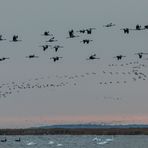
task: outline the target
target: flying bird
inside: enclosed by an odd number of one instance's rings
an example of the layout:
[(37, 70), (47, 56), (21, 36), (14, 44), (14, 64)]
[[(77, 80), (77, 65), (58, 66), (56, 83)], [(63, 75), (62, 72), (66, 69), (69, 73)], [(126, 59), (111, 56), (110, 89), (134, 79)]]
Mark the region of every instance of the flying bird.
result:
[(92, 41), (94, 41), (89, 39), (85, 39), (79, 42), (82, 42), (84, 45), (85, 43), (88, 44)]
[(55, 37), (50, 38), (48, 41), (45, 42), (56, 42), (58, 40), (55, 40)]
[(62, 58), (64, 57), (55, 56), (57, 57), (52, 57), (49, 59), (53, 59), (54, 62), (58, 61), (61, 57)]
[(7, 59), (11, 59), (8, 57), (2, 57), (4, 58), (0, 58), (0, 61), (3, 61)]
[(51, 45), (43, 45), (38, 47), (42, 47), (44, 52), (46, 50), (50, 47), (51, 47)]
[(134, 53), (139, 56), (140, 60), (143, 56), (143, 54), (148, 54), (148, 53), (138, 52), (140, 53)]
[(105, 27), (110, 27), (117, 26), (115, 24), (111, 23), (107, 24), (102, 26)]
[(16, 42), (21, 41), (23, 40), (18, 40), (18, 35), (13, 35), (13, 37), (11, 41), (9, 42)]
[(147, 29), (148, 29), (148, 25), (145, 25), (144, 28)]
[(87, 34), (92, 34), (92, 30), (96, 30), (96, 28), (89, 28), (87, 29), (86, 30)]
[(118, 55), (112, 58), (117, 58), (117, 60), (121, 60), (123, 57), (127, 57), (122, 55)]
[(52, 36), (54, 35), (49, 33), (51, 32), (48, 31), (46, 31), (42, 34), (40, 35), (45, 36)]
[(80, 37), (78, 35), (74, 35), (74, 30), (72, 28), (69, 32), (68, 30), (69, 37), (66, 38), (71, 38)]
[(82, 30), (76, 31), (83, 34), (87, 31), (84, 29), (80, 29)]
[(143, 29), (141, 25), (137, 24), (135, 28), (134, 29), (130, 29), (128, 30), (133, 30), (138, 31), (147, 29), (144, 27)]
[(32, 54), (28, 56), (25, 57), (27, 58), (31, 58), (29, 59), (34, 58), (38, 58), (39, 56), (34, 55), (36, 54)]
[(7, 40), (3, 38), (1, 34), (0, 37), (0, 41), (2, 41)]
[(59, 48), (63, 48), (63, 46), (57, 45), (56, 45), (51, 48), (55, 49), (55, 52), (57, 52)]
[(131, 30), (140, 31), (141, 30), (145, 30), (145, 26), (143, 29), (141, 26), (142, 25), (137, 24), (135, 28), (136, 29), (129, 29)]
[(123, 30), (124, 32), (124, 34), (129, 34), (129, 30), (131, 29), (128, 28), (123, 28), (119, 30)]
[(137, 24), (136, 26), (136, 30), (141, 30), (141, 25)]
[(99, 59), (101, 58), (96, 57), (96, 54), (93, 54), (86, 59), (89, 60)]

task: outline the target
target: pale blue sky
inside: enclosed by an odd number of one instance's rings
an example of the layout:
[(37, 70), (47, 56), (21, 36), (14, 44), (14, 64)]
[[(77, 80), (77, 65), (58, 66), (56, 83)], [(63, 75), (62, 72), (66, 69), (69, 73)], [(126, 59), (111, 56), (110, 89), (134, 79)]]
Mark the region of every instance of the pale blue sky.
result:
[[(66, 0), (0, 0), (0, 32), (7, 40), (0, 43), (0, 56), (10, 57), (10, 60), (4, 61), (0, 63), (1, 70), (0, 79), (0, 84), (15, 81), (18, 85), (23, 82), (27, 82), (31, 84), (40, 83), (58, 84), (64, 81), (65, 87), (21, 90), (19, 93), (15, 92), (5, 98), (0, 98), (0, 127), (26, 127), (30, 126), (50, 123), (85, 122), (96, 122), (109, 120), (110, 121), (123, 121), (139, 123), (141, 119), (144, 122), (148, 113), (147, 106), (148, 101), (147, 98), (148, 94), (147, 91), (148, 81), (137, 80), (135, 83), (133, 80), (134, 74), (128, 75), (132, 70), (130, 65), (122, 67), (121, 64), (137, 61), (147, 66), (146, 54), (140, 61), (134, 53), (139, 52), (148, 52), (147, 46), (148, 30), (133, 32), (126, 36), (120, 29), (124, 27), (134, 28), (137, 23), (143, 26), (148, 24), (147, 17), (147, 8), (148, 2), (144, 0)], [(45, 52), (38, 46), (45, 43), (48, 38), (40, 35), (46, 30), (50, 30), (58, 41), (57, 43), (65, 47), (56, 54), (52, 49)], [(96, 29), (91, 36), (83, 35), (79, 38), (73, 39), (65, 39), (68, 35), (68, 30), (72, 29), (77, 30), (90, 27), (95, 27)], [(97, 61), (87, 61), (86, 59), (91, 53), (96, 53), (101, 59)], [(14, 34), (18, 34), (23, 41), (18, 43), (13, 43), (9, 42)], [(64, 57), (59, 62), (55, 63), (48, 58), (57, 55)], [(88, 45), (83, 45), (80, 41), (85, 38), (89, 38), (94, 40)], [(41, 57), (38, 59), (33, 59), (29, 60), (24, 58), (30, 54), (35, 54)], [(112, 57), (120, 54), (127, 55), (123, 60), (118, 61)], [(111, 22), (117, 25), (111, 28), (105, 28), (101, 26)], [(148, 67), (143, 67), (140, 72), (148, 75)], [(72, 76), (78, 75), (79, 76), (69, 80), (65, 75)], [(100, 85), (100, 82), (109, 83), (111, 80), (114, 84)], [(112, 67), (107, 66), (111, 63), (118, 64), (118, 66)], [(114, 72), (113, 76), (108, 72)], [(38, 78), (37, 82), (33, 78)], [(116, 84), (118, 80), (121, 84)], [(126, 79), (127, 83), (123, 84)], [(107, 72), (104, 75), (103, 71)], [(128, 121), (129, 117), (132, 120)], [(4, 91), (5, 88), (0, 90)], [(86, 74), (88, 71), (89, 75)]]

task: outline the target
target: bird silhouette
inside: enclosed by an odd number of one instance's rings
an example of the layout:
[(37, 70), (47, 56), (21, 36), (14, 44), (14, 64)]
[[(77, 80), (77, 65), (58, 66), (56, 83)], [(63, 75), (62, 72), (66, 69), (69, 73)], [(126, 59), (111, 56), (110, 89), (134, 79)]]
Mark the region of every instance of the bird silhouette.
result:
[(92, 41), (94, 41), (89, 39), (85, 39), (79, 42), (82, 42), (84, 45), (85, 43), (88, 44)]
[(148, 29), (148, 25), (146, 25), (145, 24), (144, 29)]
[(87, 34), (92, 34), (92, 30), (96, 30), (96, 28), (89, 28), (87, 29), (86, 30)]
[(129, 30), (131, 29), (128, 28), (123, 28), (119, 30), (123, 30), (124, 32), (124, 34), (129, 34)]
[(42, 34), (40, 35), (45, 36), (52, 36), (54, 35), (49, 33), (51, 32), (48, 31), (46, 31)]
[(122, 55), (118, 55), (112, 58), (117, 58), (117, 60), (121, 60), (123, 57), (127, 57)]
[(2, 41), (6, 40), (6, 38), (5, 40), (1, 34), (0, 37), (0, 41)]
[(51, 48), (55, 49), (55, 52), (57, 52), (59, 48), (63, 48), (63, 46), (57, 45), (56, 45)]
[(72, 28), (69, 32), (68, 30), (69, 37), (66, 38), (71, 38), (80, 37), (78, 35), (74, 35), (74, 30)]
[(111, 23), (107, 24), (102, 26), (105, 27), (110, 27), (117, 26), (115, 24)]
[(28, 56), (25, 57), (27, 58), (31, 58), (29, 59), (34, 58), (38, 58), (39, 56), (34, 55), (36, 54), (32, 54)]
[(38, 47), (42, 47), (44, 52), (46, 50), (50, 47), (51, 47), (51, 45), (43, 45)]
[(143, 27), (143, 29), (141, 25), (137, 24), (135, 28), (133, 29), (129, 29), (131, 30), (140, 31), (141, 30), (145, 30), (147, 28)]
[(13, 37), (11, 41), (9, 42), (18, 42), (23, 40), (18, 40), (18, 35), (13, 35)]
[(141, 25), (137, 24), (136, 26), (136, 30), (141, 30)]
[(87, 31), (84, 29), (80, 29), (82, 30), (76, 31), (83, 34)]
[(56, 42), (58, 40), (55, 40), (55, 37), (50, 38), (48, 41), (45, 42)]
[(5, 138), (0, 141), (2, 142), (7, 142), (6, 136)]
[(0, 58), (0, 61), (3, 61), (7, 59), (11, 59), (8, 57), (2, 57), (4, 58)]
[(97, 54), (93, 54), (86, 59), (89, 60), (99, 59), (101, 58), (97, 58), (96, 55)]
[(144, 54), (148, 54), (148, 53), (138, 52), (140, 53), (134, 53), (139, 56), (140, 60), (142, 58)]
[(20, 142), (21, 141), (20, 137), (17, 139), (15, 139), (15, 142)]
[(58, 61), (61, 57), (62, 58), (64, 57), (55, 56), (57, 57), (52, 57), (49, 59), (53, 59), (54, 62)]

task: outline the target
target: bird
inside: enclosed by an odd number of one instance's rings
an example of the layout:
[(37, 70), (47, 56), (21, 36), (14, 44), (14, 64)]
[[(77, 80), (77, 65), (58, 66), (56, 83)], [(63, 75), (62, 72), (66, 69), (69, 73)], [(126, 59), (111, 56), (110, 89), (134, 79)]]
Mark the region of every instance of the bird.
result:
[(0, 41), (2, 41), (7, 40), (3, 38), (1, 34), (0, 37)]
[(22, 140), (19, 138), (14, 140), (16, 141), (14, 142), (20, 142)]
[(62, 58), (64, 57), (55, 56), (57, 57), (52, 57), (49, 59), (53, 59), (54, 62), (58, 61), (61, 57)]
[(55, 37), (50, 38), (48, 41), (45, 42), (56, 42), (58, 40), (55, 40)]
[(111, 23), (107, 24), (102, 26), (105, 27), (110, 27), (117, 26), (115, 24)]
[(2, 142), (7, 142), (6, 136), (5, 138), (0, 141)]
[(25, 57), (27, 58), (31, 58), (29, 59), (33, 58), (37, 58), (40, 57), (33, 54), (32, 54), (28, 56)]
[(54, 35), (49, 33), (51, 32), (48, 31), (46, 31), (42, 34), (40, 35), (45, 36), (52, 36)]
[(51, 45), (43, 45), (38, 47), (42, 47), (44, 52), (46, 50), (50, 47), (51, 47)]
[(74, 35), (74, 30), (72, 29), (68, 31), (69, 37), (66, 38), (71, 38), (80, 37), (78, 35)]
[(135, 28), (133, 29), (129, 29), (131, 30), (140, 31), (141, 30), (145, 30), (145, 26), (143, 29), (141, 26), (142, 25), (137, 24)]
[(13, 35), (13, 37), (11, 41), (9, 42), (16, 42), (21, 41), (23, 40), (18, 40), (18, 35)]
[(144, 29), (148, 29), (148, 25), (146, 25), (145, 24)]
[(86, 30), (87, 34), (92, 34), (92, 30), (96, 30), (96, 28), (89, 28), (87, 29)]
[(143, 56), (143, 54), (148, 54), (148, 53), (138, 52), (140, 53), (134, 53), (139, 56), (140, 60)]
[(8, 57), (2, 57), (4, 58), (0, 58), (0, 61), (3, 61), (7, 59), (11, 59)]
[(59, 48), (63, 48), (63, 46), (57, 45), (56, 45), (51, 48), (55, 49), (55, 52), (57, 52)]
[(136, 26), (136, 30), (143, 30), (141, 27), (141, 25), (137, 24)]
[(101, 58), (97, 58), (96, 55), (97, 54), (93, 54), (86, 59), (89, 60), (99, 59)]
[(92, 41), (94, 41), (89, 39), (85, 39), (79, 42), (82, 42), (84, 45), (85, 43), (88, 44)]
[(87, 31), (84, 29), (80, 29), (82, 30), (76, 31), (83, 34)]
[(124, 32), (124, 34), (129, 34), (129, 30), (131, 29), (128, 28), (123, 28), (119, 30), (123, 30)]
[(127, 57), (122, 55), (118, 55), (112, 58), (117, 58), (117, 60), (121, 60), (123, 57)]

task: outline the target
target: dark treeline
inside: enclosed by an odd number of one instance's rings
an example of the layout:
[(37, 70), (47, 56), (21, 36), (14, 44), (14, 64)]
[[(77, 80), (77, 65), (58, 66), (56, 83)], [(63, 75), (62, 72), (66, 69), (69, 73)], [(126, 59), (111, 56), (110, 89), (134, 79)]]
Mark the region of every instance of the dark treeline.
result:
[(27, 129), (0, 129), (0, 135), (148, 135), (148, 128), (114, 128), (104, 129), (106, 128), (98, 129), (94, 128), (94, 129), (79, 128), (75, 129), (65, 128), (51, 128), (47, 129), (41, 128), (29, 128)]

